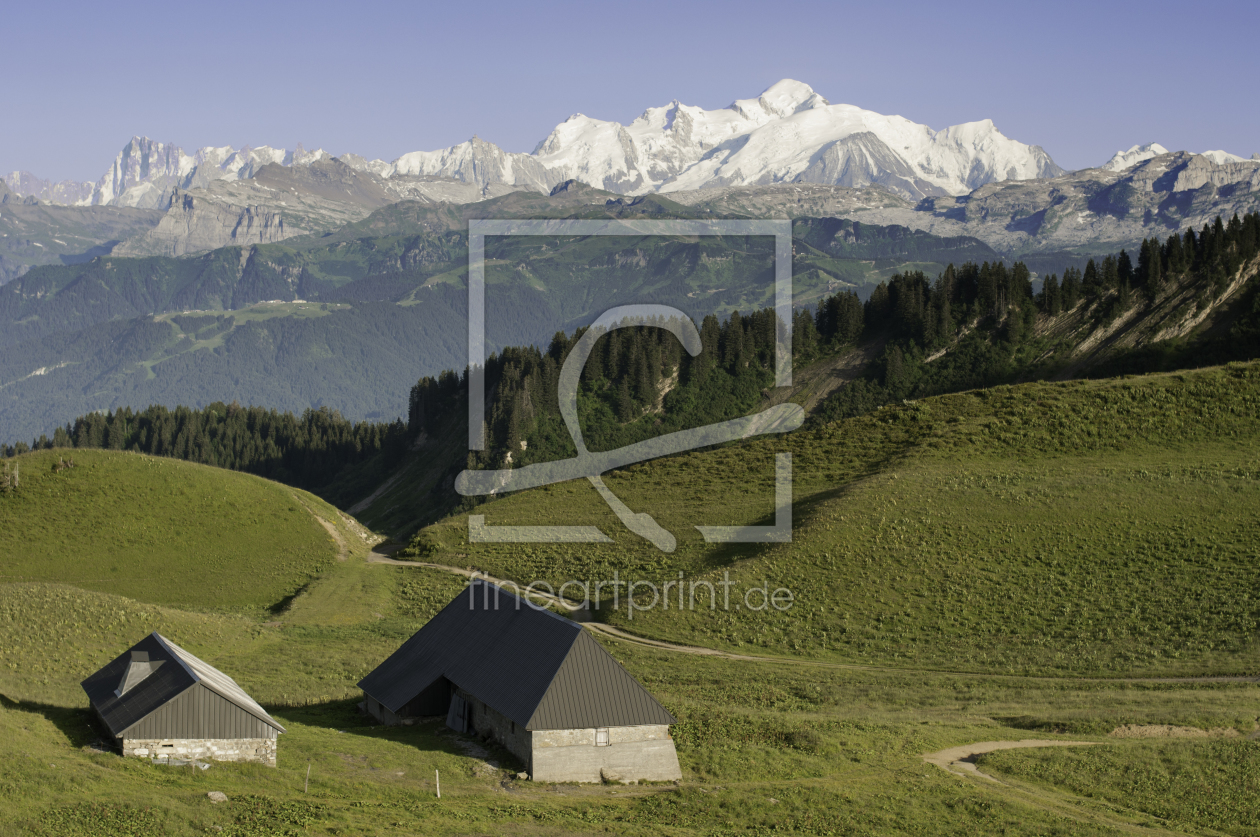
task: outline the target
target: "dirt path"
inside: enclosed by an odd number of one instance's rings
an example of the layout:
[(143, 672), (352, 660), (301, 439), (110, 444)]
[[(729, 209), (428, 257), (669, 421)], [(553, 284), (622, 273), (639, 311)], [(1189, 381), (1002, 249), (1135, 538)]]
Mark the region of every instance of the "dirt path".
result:
[(326, 520), (317, 513), (296, 493), (292, 493), (293, 498), (306, 509), (309, 514), (322, 525), (333, 539), (338, 549), (337, 560), (343, 562), (347, 559), (349, 552), (348, 547), (341, 533), (335, 525)]
[(989, 741), (949, 748), (922, 756), (924, 761), (959, 776), (972, 775), (988, 781), (1001, 783), (995, 778), (978, 770), (975, 763), (977, 758), (983, 755), (1000, 750), (1068, 746), (1091, 746), (1100, 742), (1050, 740), (1046, 739), (1025, 739), (1016, 741)]
[[(1186, 833), (1164, 829), (1158, 818), (1140, 811), (1131, 810), (1098, 798), (1086, 798), (1058, 788), (1048, 788), (1021, 781), (1003, 781), (977, 770), (975, 762), (980, 756), (1001, 750), (1048, 747), (1093, 746), (1106, 742), (1072, 741), (1045, 739), (1025, 739), (1016, 741), (988, 741), (954, 747), (920, 756), (926, 763), (933, 764), (962, 779), (973, 777), (1001, 787), (1001, 792), (1009, 798), (1074, 821), (1100, 826), (1126, 834), (1155, 835), (1170, 835)], [(1218, 834), (1205, 829), (1203, 834)]]
[[(519, 588), (515, 582), (490, 576), (483, 572), (470, 568), (461, 568), (426, 562), (402, 560), (391, 558), (392, 554), (398, 550), (400, 545), (377, 545), (367, 557), (368, 563), (416, 567), (439, 570), (469, 578), (478, 578), (502, 587)], [(564, 609), (573, 620), (591, 627), (589, 621), (592, 617), (590, 612), (583, 608), (575, 608), (558, 596), (540, 590), (529, 590), (529, 595), (533, 598), (543, 600), (548, 604)]]

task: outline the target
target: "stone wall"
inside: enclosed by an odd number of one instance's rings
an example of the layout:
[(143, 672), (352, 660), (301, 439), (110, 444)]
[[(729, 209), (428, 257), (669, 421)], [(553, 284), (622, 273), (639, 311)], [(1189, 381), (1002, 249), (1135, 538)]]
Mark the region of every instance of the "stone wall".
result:
[(607, 728), (609, 745), (596, 747), (596, 729), (540, 730), (532, 732), (531, 778), (537, 781), (557, 782), (646, 781), (669, 781), (682, 778), (675, 747), (665, 724)]
[(530, 762), (531, 746), (531, 736), (527, 730), (465, 691), (457, 688), (456, 693), (472, 706), (472, 723), (475, 734), (487, 736), (496, 741), (519, 758), (528, 770)]
[(173, 759), (193, 760), (198, 759), (225, 761), (261, 763), (272, 767), (276, 766), (277, 739), (166, 739), (160, 740), (124, 739), (120, 741), (123, 755), (162, 760)]
[(536, 747), (533, 752), (531, 776), (535, 781), (554, 782), (602, 782), (672, 781), (682, 777), (673, 740), (667, 739), (632, 741), (599, 746)]
[[(463, 689), (456, 688), (455, 693), (471, 707), (471, 734), (493, 739), (526, 764), (531, 779), (548, 782), (669, 781), (678, 779), (682, 776), (668, 725), (648, 725), (608, 727), (608, 745), (596, 746), (597, 729), (527, 730)], [(369, 699), (365, 707), (379, 718), (393, 715)]]

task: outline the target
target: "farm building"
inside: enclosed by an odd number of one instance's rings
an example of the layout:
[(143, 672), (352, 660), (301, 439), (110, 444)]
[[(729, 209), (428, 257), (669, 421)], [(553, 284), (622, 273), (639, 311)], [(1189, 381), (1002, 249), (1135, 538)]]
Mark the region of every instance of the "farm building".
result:
[(680, 778), (680, 769), (669, 727), (676, 719), (578, 624), (533, 605), (496, 585), (476, 580), (359, 684), (365, 694), (364, 709), (385, 724), (396, 724), (413, 717), (444, 715), (449, 728), (492, 737), (522, 760), (534, 781), (671, 780)]
[(275, 767), (278, 734), (286, 731), (228, 676), (154, 632), (81, 683), (93, 708), (119, 744), (123, 755), (165, 760), (175, 759), (256, 762)]

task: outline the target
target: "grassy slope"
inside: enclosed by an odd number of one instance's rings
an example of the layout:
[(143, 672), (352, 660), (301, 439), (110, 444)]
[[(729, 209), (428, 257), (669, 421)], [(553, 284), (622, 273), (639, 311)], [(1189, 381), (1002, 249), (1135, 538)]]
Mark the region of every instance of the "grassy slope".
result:
[[(146, 602), (209, 609), (271, 607), (302, 587), (336, 560), (336, 544), (303, 506), (333, 510), (313, 495), (256, 477), (165, 458), (109, 451), (59, 450), (27, 454), (10, 462), (20, 469), (21, 489), (12, 497), (0, 497), (0, 553), (5, 581), (66, 582), (87, 590), (124, 594)], [(54, 473), (53, 466), (62, 458), (72, 459), (76, 466)]]
[[(984, 757), (982, 769), (1040, 785), (1058, 785), (1087, 798), (1140, 811), (1178, 830), (1212, 829), (1219, 833), (1249, 837), (1260, 834), (1260, 743), (1235, 739), (1182, 741), (1154, 740), (1128, 741), (1108, 747), (997, 753)], [(1204, 796), (1210, 790), (1210, 801)]]
[[(195, 834), (217, 825), (228, 834), (594, 834), (976, 834), (1121, 834), (1091, 815), (1075, 820), (1040, 809), (997, 788), (967, 784), (919, 761), (919, 754), (961, 742), (1026, 735), (1018, 728), (1070, 705), (1089, 715), (1089, 725), (1131, 722), (1254, 726), (1255, 684), (1113, 684), (877, 671), (824, 670), (693, 658), (619, 645), (610, 650), (681, 719), (674, 731), (686, 776), (681, 788), (544, 787), (506, 781), (518, 766), (500, 750), (487, 753), (505, 769), (486, 769), (435, 723), (392, 729), (370, 726), (353, 710), (354, 665), (379, 658), (406, 636), (396, 608), (379, 619), (359, 608), (342, 611), (355, 625), (268, 628), (228, 615), (192, 616), (111, 596), (29, 586), (8, 590), (0, 611), (17, 599), (37, 601), (41, 621), (57, 624), (79, 614), (85, 624), (49, 634), (43, 645), (0, 671), (0, 730), (11, 756), (0, 761), (0, 834)], [(100, 645), (124, 645), (133, 629), (157, 627), (235, 675), (286, 724), (277, 769), (217, 763), (208, 771), (162, 768), (92, 750), (99, 740), (74, 682), (97, 661), (66, 649), (90, 642), (93, 624), (104, 624)], [(376, 566), (385, 592), (442, 582), (428, 573)], [(332, 588), (353, 587), (353, 558), (329, 575)], [(211, 789), (228, 793), (231, 803), (212, 807), (204, 797)], [(0, 617), (1, 648), (12, 648), (13, 631)], [(433, 770), (441, 771), (443, 800), (433, 798)], [(366, 608), (389, 607), (391, 595), (379, 595)], [(310, 764), (311, 792), (301, 791)]]
[[(1085, 808), (1048, 810), (1006, 789), (964, 782), (920, 761), (918, 754), (970, 741), (1052, 735), (1097, 736), (1124, 722), (1255, 729), (1260, 687), (1253, 683), (1149, 683), (880, 669), (848, 669), (690, 657), (615, 643), (609, 649), (681, 719), (675, 731), (685, 775), (681, 788), (541, 787), (507, 781), (517, 766), (502, 751), (490, 753), (505, 769), (485, 770), (434, 724), (389, 730), (369, 726), (355, 712), (356, 682), (460, 588), (459, 580), (434, 571), (366, 564), (367, 541), (353, 524), (308, 495), (299, 495), (335, 532), (348, 560), (333, 561), (278, 614), (263, 612), (244, 595), (233, 612), (194, 613), (55, 583), (0, 584), (0, 731), (11, 757), (0, 761), (0, 835), (170, 833), (307, 834), (715, 834), (1120, 834), (1139, 816)], [(1139, 459), (1167, 439), (1140, 399), (1125, 396), (1124, 384), (1185, 386), (1169, 378), (1048, 388), (1039, 398), (1066, 402), (1056, 415), (1073, 434), (1050, 446), (1027, 414), (1027, 388), (955, 397), (956, 413), (896, 410), (797, 437), (797, 552), (840, 551), (825, 539), (851, 531), (826, 516), (855, 499), (899, 508), (925, 484), (967, 481), (947, 456), (966, 456), (966, 469), (1005, 468), (951, 508), (951, 523), (980, 497), (1029, 509), (1028, 489), (1057, 469), (1084, 479), (1115, 451), (1125, 421), (1142, 428), (1149, 443), (1126, 451)], [(233, 675), (286, 725), (277, 769), (217, 764), (207, 772), (162, 768), (91, 751), (98, 738), (76, 683), (145, 632), (156, 629)], [(632, 468), (612, 483), (635, 509), (651, 509), (651, 486), (690, 486), (698, 476), (710, 483), (666, 499), (685, 506), (671, 522), (739, 522), (769, 515), (767, 464), (776, 447), (752, 444)], [(1250, 433), (1241, 405), (1254, 385), (1249, 369), (1185, 376), (1190, 389), (1219, 408), (1215, 419), (1173, 397), (1162, 412), (1181, 417), (1179, 452), (1220, 493), (1229, 488), (1229, 446), (1217, 444), (1211, 459), (1193, 459), (1203, 438)], [(811, 560), (791, 562), (779, 550), (713, 553), (692, 540), (671, 557), (624, 542), (615, 550), (564, 554), (565, 570), (602, 562), (632, 569), (702, 573), (742, 555), (739, 573), (790, 566), (821, 580), (843, 577)], [(494, 523), (527, 498), (556, 519), (598, 523), (618, 532), (604, 505), (589, 506), (574, 486), (557, 486), (485, 506)], [(910, 569), (853, 563), (885, 587), (863, 599), (828, 593), (861, 606), (895, 595)], [(697, 624), (636, 621), (692, 642), (724, 642)], [(879, 544), (902, 533), (886, 528), (847, 534), (864, 554), (890, 556)], [(1088, 392), (1116, 395), (1105, 420), (1087, 419)], [(489, 563), (496, 556), (452, 545), (443, 555), (453, 563)], [(115, 526), (98, 533), (97, 549), (122, 550), (129, 534)], [(168, 491), (153, 503), (174, 519), (189, 500)], [(247, 572), (265, 577), (277, 554), (259, 551)], [(1213, 790), (1192, 784), (1184, 793), (1206, 807), (1219, 801)], [(81, 478), (118, 478), (103, 466), (77, 469)], [(136, 597), (149, 581), (129, 574), (123, 592)], [(208, 790), (224, 790), (233, 801), (213, 807), (204, 798)], [(265, 481), (202, 468), (208, 479)], [(1013, 482), (1010, 470), (1027, 466), (1037, 481)], [(443, 800), (431, 796), (434, 769), (442, 771)], [(938, 547), (951, 539), (937, 529), (924, 532)], [(308, 764), (312, 767), (310, 794), (301, 792)], [(101, 453), (116, 463), (144, 458)], [(1020, 649), (1024, 659), (1039, 664), (1034, 650)], [(880, 661), (879, 649), (857, 659)], [(1189, 475), (1189, 491), (1206, 480)], [(1104, 748), (1123, 754), (1123, 741)]]
[[(632, 467), (606, 480), (633, 510), (649, 512), (680, 537), (676, 553), (662, 553), (626, 532), (590, 487), (576, 482), (524, 493), (483, 506), (488, 523), (595, 523), (616, 539), (615, 545), (468, 545), (465, 517), (453, 517), (421, 534), (432, 560), (474, 566), (518, 581), (620, 578), (717, 580), (728, 570), (739, 591), (763, 583), (791, 588), (797, 603), (788, 613), (658, 610), (633, 616), (605, 609), (606, 620), (661, 639), (786, 655), (960, 670), (1103, 673), (1253, 673), (1260, 669), (1254, 552), (1260, 503), (1260, 366), (1254, 364), (1191, 373), (1099, 382), (1040, 383), (934, 398), (796, 434)], [(708, 546), (690, 524), (767, 523), (771, 517), (773, 451), (794, 452), (795, 542), (778, 546)]]

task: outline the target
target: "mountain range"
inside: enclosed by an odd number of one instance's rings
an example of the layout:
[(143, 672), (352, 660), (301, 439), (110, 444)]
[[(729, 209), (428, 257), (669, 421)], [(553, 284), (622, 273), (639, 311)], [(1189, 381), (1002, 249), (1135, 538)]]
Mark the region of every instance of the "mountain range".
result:
[[(965, 194), (993, 182), (1052, 178), (1065, 173), (1041, 147), (1005, 137), (989, 119), (935, 130), (900, 116), (887, 116), (851, 105), (833, 104), (802, 82), (782, 79), (754, 99), (740, 99), (725, 108), (709, 110), (675, 101), (646, 111), (628, 125), (575, 114), (559, 125), (529, 154), (510, 152), (477, 137), (442, 150), (409, 152), (390, 162), (345, 153), (338, 160), (354, 169), (386, 179), (403, 176), (451, 179), (486, 189), (491, 184), (545, 192), (570, 179), (623, 195), (783, 183), (810, 183), (858, 188), (874, 184), (909, 199)], [(136, 136), (119, 153), (110, 168), (97, 182), (48, 181), (21, 170), (7, 175), (8, 189), (19, 196), (68, 205), (109, 205), (166, 209), (188, 190), (205, 189), (217, 181), (234, 182), (252, 178), (267, 165), (299, 167), (330, 159), (324, 150), (306, 151), (299, 143), (293, 151), (268, 147), (205, 147), (189, 153), (174, 145)], [(1168, 151), (1155, 142), (1118, 152), (1100, 168), (1117, 172)], [(1245, 160), (1221, 150), (1202, 153), (1218, 165)]]
[[(545, 192), (570, 178), (620, 194), (785, 182), (806, 182), (855, 187), (876, 184), (909, 197), (965, 193), (992, 181), (1056, 176), (1064, 171), (1041, 149), (1005, 137), (989, 119), (935, 130), (899, 116), (886, 116), (850, 105), (832, 104), (801, 81), (782, 80), (754, 99), (741, 99), (722, 109), (710, 110), (675, 102), (649, 109), (628, 125), (575, 114), (559, 125), (529, 154), (508, 152), (478, 137), (442, 150), (411, 152), (389, 163), (348, 154), (340, 158), (351, 167), (385, 177), (400, 175), (447, 177), (483, 186), (496, 183)], [(268, 163), (290, 166), (306, 165), (329, 157), (323, 150), (209, 147), (188, 154), (179, 147), (135, 136), (118, 155), (110, 169), (96, 182), (48, 182), (26, 172), (14, 172), (6, 178), (13, 193), (65, 204), (166, 208), (176, 191), (204, 187), (214, 181), (247, 179)]]

